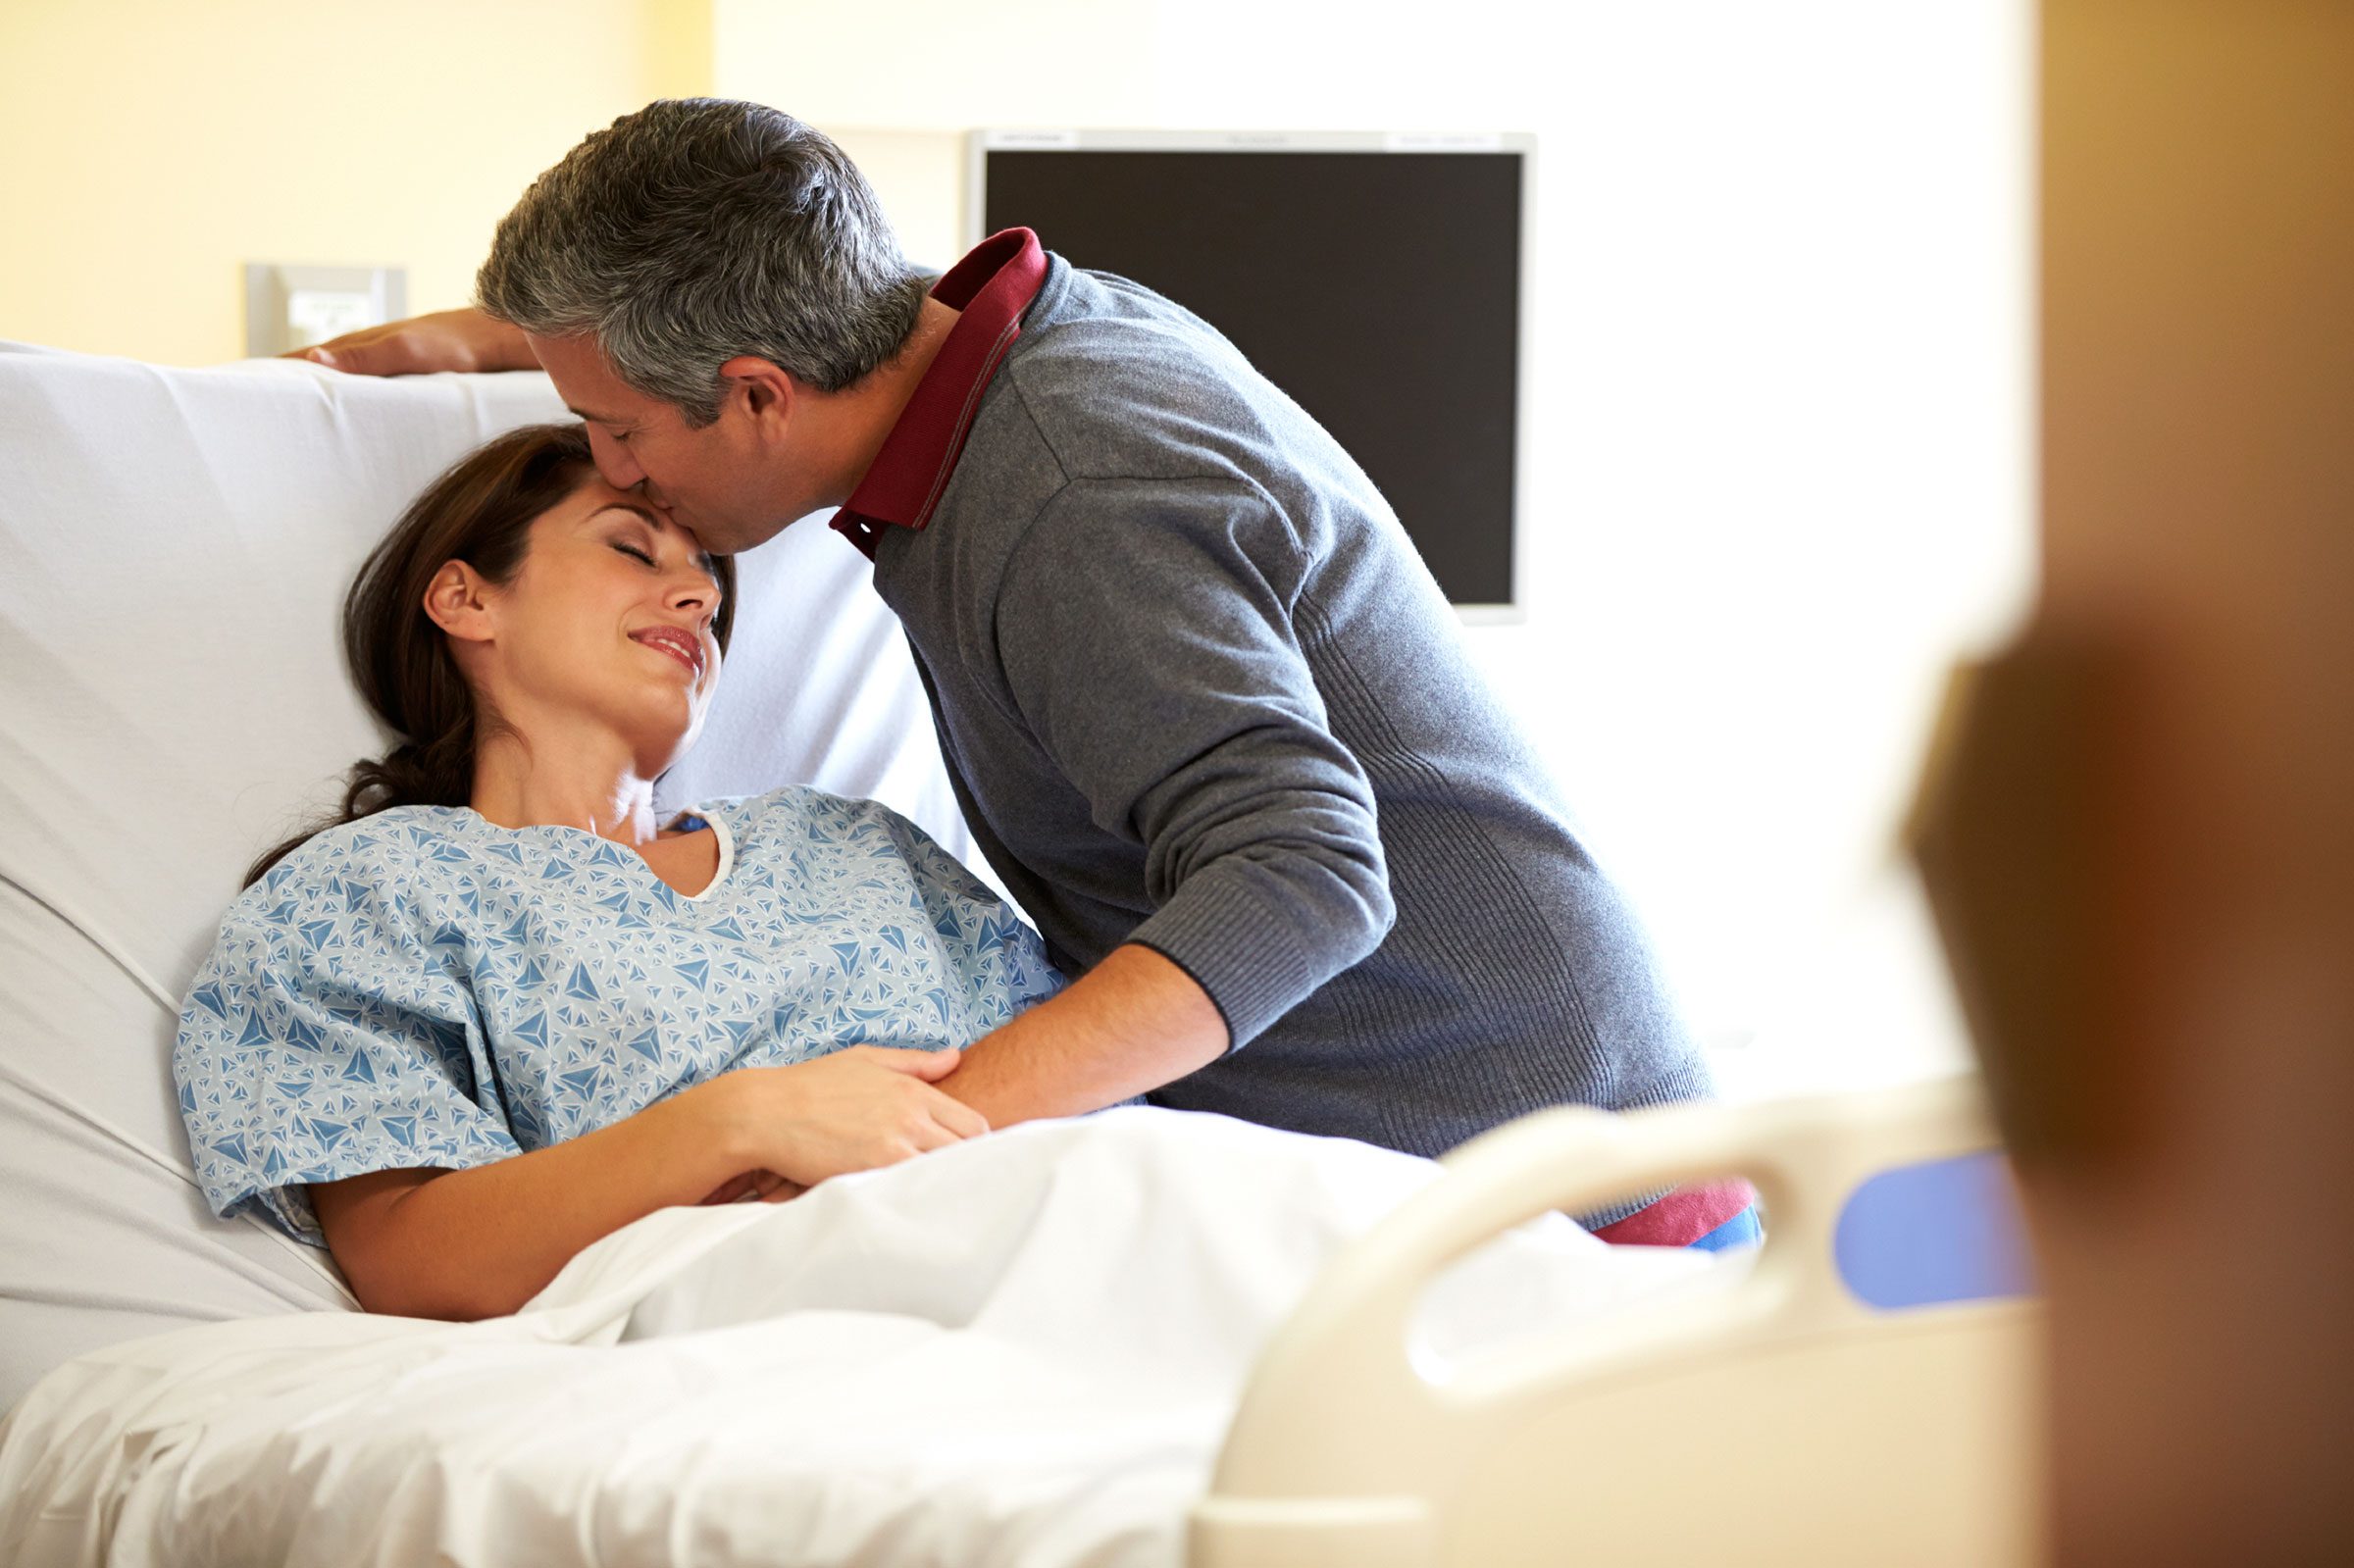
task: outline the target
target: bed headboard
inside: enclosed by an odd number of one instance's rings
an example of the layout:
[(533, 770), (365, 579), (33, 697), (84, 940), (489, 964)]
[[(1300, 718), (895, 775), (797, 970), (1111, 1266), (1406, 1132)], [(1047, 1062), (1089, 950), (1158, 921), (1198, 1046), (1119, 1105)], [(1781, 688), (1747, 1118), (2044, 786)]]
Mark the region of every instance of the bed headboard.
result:
[[(0, 1406), (76, 1351), (206, 1319), (347, 1304), (326, 1258), (253, 1225), (213, 1221), (194, 1185), (168, 1069), (179, 999), (249, 860), (331, 800), (340, 771), (382, 742), (342, 674), (337, 620), (343, 591), (364, 553), (421, 485), (473, 444), (516, 424), (566, 417), (544, 378), (526, 375), (365, 379), (279, 360), (188, 371), (0, 343)], [(666, 802), (799, 783), (889, 800), (969, 860), (970, 843), (947, 786), (921, 689), (895, 620), (866, 587), (866, 561), (819, 524), (805, 521), (742, 560), (736, 640), (704, 740), (662, 786)]]

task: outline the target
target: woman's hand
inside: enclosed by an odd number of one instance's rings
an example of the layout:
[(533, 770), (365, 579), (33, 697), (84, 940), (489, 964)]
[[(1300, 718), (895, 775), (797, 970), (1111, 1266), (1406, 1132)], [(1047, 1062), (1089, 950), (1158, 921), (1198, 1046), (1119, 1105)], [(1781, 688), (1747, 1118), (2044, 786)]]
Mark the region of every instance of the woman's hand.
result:
[(706, 1099), (745, 1160), (744, 1173), (717, 1189), (707, 1201), (726, 1201), (756, 1191), (770, 1201), (780, 1200), (777, 1182), (803, 1189), (836, 1175), (888, 1165), (990, 1131), (983, 1116), (932, 1086), (957, 1067), (961, 1053), (953, 1049), (932, 1051), (856, 1046), (783, 1067), (738, 1069), (689, 1092)]
[(470, 308), (436, 313), (367, 328), (283, 356), (306, 359), (349, 374), (394, 376), (447, 371), (476, 372), (539, 369), (523, 331)]

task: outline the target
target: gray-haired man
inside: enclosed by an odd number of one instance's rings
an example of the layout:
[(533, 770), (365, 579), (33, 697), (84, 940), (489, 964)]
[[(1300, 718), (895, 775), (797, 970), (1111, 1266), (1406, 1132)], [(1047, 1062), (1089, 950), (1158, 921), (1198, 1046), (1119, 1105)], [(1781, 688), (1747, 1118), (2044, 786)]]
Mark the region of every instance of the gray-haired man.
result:
[[(857, 169), (818, 132), (763, 106), (700, 100), (657, 103), (591, 136), (535, 184), (500, 226), (478, 283), (481, 307), (333, 344), (323, 360), (354, 371), (541, 366), (588, 427), (599, 469), (613, 485), (639, 488), (718, 552), (742, 551), (820, 507), (875, 563), (875, 586), (902, 620), (934, 707), (943, 752), (975, 836), (1076, 984), (980, 1042), (943, 1086), (998, 1124), (1095, 1109), (1132, 1096), (1432, 1154), (1513, 1115), (1556, 1102), (1629, 1108), (1708, 1093), (1707, 1069), (1675, 1019), (1629, 914), (1573, 836), (1532, 751), (1471, 668), (1451, 612), (1380, 496), (1347, 454), (1205, 323), (1132, 282), (1067, 266), (1023, 229), (994, 236), (931, 288), (909, 268)], [(1728, 1183), (1596, 1216), (1612, 1239), (1714, 1244), (1755, 1234), (1747, 1188)]]

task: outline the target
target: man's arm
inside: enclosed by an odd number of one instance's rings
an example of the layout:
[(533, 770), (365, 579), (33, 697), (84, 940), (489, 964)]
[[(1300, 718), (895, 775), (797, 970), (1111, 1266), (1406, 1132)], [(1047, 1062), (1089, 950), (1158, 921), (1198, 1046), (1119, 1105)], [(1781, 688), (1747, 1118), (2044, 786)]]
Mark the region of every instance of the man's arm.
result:
[(1394, 918), (1368, 777), (1334, 733), (1289, 618), (1299, 558), (1284, 520), (1256, 493), (1229, 481), (1075, 481), (1032, 523), (997, 589), (995, 649), (1013, 707), (1065, 780), (1089, 801), (1094, 820), (1141, 844), (1148, 917), (1072, 987), (978, 1041), (944, 1087), (998, 1124), (1100, 1108), (1178, 1080), (1240, 1046), (1381, 941)]
[(301, 358), (351, 374), (390, 376), (443, 372), (534, 371), (540, 368), (522, 330), (470, 308), (431, 314), (364, 329), (283, 356)]
[(995, 1128), (1025, 1120), (1077, 1114), (1113, 1104), (1185, 1076), (1220, 1057), (1229, 1046), (1229, 1029), (1209, 995), (1177, 965), (1150, 947), (1131, 942), (1116, 948), (1078, 982), (991, 1033), (967, 1051), (958, 1069), (936, 1086), (980, 1113)]

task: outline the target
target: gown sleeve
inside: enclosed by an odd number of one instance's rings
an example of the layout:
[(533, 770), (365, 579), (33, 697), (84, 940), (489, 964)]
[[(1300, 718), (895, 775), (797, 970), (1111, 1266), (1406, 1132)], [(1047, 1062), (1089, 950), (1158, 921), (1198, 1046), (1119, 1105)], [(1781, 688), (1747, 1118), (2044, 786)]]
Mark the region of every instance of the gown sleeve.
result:
[(912, 822), (878, 802), (866, 801), (857, 806), (879, 825), (912, 878), (931, 928), (930, 934), (952, 983), (933, 1002), (951, 1023), (951, 1043), (966, 1045), (1066, 986), (1066, 979), (1046, 956), (1043, 941), (1021, 915)]
[(521, 1152), (507, 1121), (477, 1010), (450, 942), (403, 881), (304, 846), (237, 899), (183, 1003), (172, 1066), (200, 1185), (216, 1215), (263, 1215), (300, 1241), (325, 1246), (306, 1186), (394, 1168), (471, 1168)]

